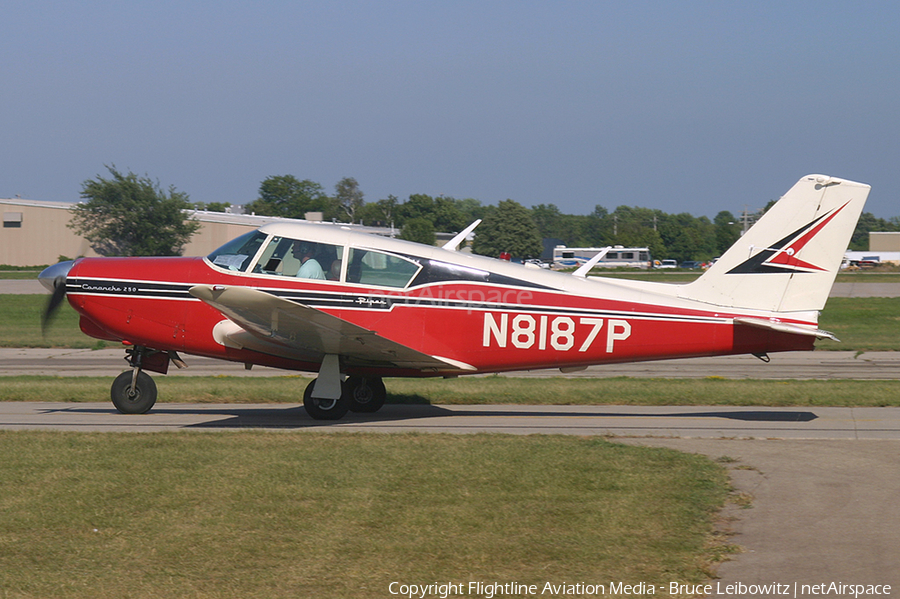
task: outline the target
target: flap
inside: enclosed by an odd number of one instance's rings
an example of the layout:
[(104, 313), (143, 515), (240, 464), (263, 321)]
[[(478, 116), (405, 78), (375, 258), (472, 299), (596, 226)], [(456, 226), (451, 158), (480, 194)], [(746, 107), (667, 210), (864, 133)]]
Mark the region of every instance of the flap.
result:
[[(446, 358), (431, 356), (383, 337), (372, 331), (309, 306), (281, 298), (266, 292), (246, 287), (197, 285), (189, 290), (190, 294), (215, 308), (256, 338), (293, 350), (298, 360), (313, 353), (320, 361), (325, 354), (339, 355), (356, 365), (383, 365), (439, 372), (448, 371), (456, 372), (477, 370), (473, 366)], [(291, 355), (279, 351), (279, 355)]]

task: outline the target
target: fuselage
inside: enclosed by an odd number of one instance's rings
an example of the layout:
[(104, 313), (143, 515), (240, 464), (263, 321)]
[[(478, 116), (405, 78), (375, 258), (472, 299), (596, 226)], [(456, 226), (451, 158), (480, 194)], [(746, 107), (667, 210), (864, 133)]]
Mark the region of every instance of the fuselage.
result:
[[(317, 371), (320, 361), (287, 351), (265, 352), (228, 346), (217, 332), (227, 317), (188, 292), (195, 285), (250, 287), (317, 309), (405, 346), (472, 366), (471, 373), (551, 368), (575, 368), (596, 364), (685, 357), (813, 349), (814, 338), (736, 324), (734, 318), (767, 316), (750, 311), (731, 310), (677, 297), (676, 286), (630, 281), (587, 279), (395, 240), (381, 239), (320, 225), (270, 225), (261, 229), (253, 255), (230, 261), (221, 253), (201, 258), (86, 258), (76, 261), (66, 279), (68, 301), (81, 315), (81, 329), (90, 336), (152, 348), (303, 371)], [(292, 258), (276, 249), (282, 241), (303, 240), (338, 249), (333, 280), (299, 278), (262, 265), (282, 267)], [(357, 363), (346, 372), (382, 376), (431, 376), (443, 373)], [(354, 273), (353, 256), (367, 253), (369, 263), (359, 263)], [(384, 256), (403, 267), (388, 273)], [(799, 318), (790, 322), (802, 326), (815, 326), (815, 322)]]

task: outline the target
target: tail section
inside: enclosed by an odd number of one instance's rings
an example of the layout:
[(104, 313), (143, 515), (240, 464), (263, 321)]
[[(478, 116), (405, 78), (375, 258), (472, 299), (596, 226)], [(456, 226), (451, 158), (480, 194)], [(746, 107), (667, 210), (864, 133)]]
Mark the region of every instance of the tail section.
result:
[(817, 311), (823, 308), (870, 190), (868, 185), (821, 175), (808, 175), (799, 181), (699, 279), (682, 287), (678, 296), (724, 307), (779, 312)]

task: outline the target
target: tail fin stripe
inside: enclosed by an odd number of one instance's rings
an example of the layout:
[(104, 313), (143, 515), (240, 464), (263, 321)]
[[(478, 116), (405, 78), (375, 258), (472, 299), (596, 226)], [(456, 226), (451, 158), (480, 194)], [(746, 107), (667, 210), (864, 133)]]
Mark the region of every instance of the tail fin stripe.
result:
[[(814, 271), (825, 271), (826, 269), (811, 264), (798, 259), (794, 256), (800, 250), (849, 203), (849, 201), (827, 214), (821, 216), (790, 234), (751, 258), (730, 270), (725, 274), (762, 274), (766, 273), (792, 271), (792, 267)], [(796, 272), (808, 272), (803, 270), (796, 270)], [(787, 249), (783, 248), (788, 245)]]

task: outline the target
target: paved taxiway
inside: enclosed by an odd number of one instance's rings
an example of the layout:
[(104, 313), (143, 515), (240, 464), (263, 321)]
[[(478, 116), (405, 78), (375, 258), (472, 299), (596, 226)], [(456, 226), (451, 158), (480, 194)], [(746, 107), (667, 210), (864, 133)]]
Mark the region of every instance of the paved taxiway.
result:
[(309, 418), (300, 404), (178, 404), (158, 403), (149, 414), (138, 416), (118, 414), (110, 403), (2, 402), (0, 406), (0, 429), (44, 429), (92, 432), (154, 432), (163, 431), (251, 429), (457, 433), (500, 432), (514, 434), (557, 434), (720, 439), (777, 439), (900, 440), (900, 408), (776, 408), (701, 406), (522, 406), (500, 405), (476, 406), (388, 405), (376, 414), (351, 414), (336, 422), (316, 421)]

